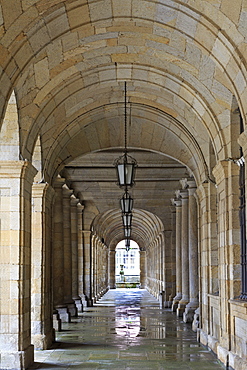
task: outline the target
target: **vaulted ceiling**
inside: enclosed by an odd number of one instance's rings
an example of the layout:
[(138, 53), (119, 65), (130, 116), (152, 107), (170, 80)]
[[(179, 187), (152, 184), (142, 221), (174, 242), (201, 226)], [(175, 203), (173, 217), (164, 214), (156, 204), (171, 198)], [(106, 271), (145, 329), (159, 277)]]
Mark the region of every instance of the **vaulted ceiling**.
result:
[(17, 103), (20, 139), (19, 151), (21, 158), (32, 160), (38, 144), (41, 149), (41, 166), (43, 179), (52, 184), (58, 174), (64, 177), (86, 207), (93, 209), (93, 216), (117, 209), (121, 193), (115, 184), (114, 159), (122, 153), (124, 130), (124, 82), (127, 82), (128, 116), (132, 118), (128, 129), (128, 147), (138, 162), (136, 185), (133, 191), (136, 211), (143, 210), (157, 216), (167, 228), (171, 218), (169, 213), (170, 199), (180, 185), (178, 179), (193, 175), (198, 185), (212, 178), (212, 169), (216, 162), (231, 157), (236, 149), (232, 147), (230, 136), (238, 137), (231, 127), (233, 100), (235, 100), (245, 122), (247, 94), (246, 83), (246, 38), (247, 34), (246, 19), (247, 6), (245, 1), (237, 0), (232, 3), (227, 0), (203, 1), (188, 0), (184, 1), (172, 0), (149, 1), (144, 0), (0, 0), (0, 110), (3, 120), (7, 102), (14, 89)]

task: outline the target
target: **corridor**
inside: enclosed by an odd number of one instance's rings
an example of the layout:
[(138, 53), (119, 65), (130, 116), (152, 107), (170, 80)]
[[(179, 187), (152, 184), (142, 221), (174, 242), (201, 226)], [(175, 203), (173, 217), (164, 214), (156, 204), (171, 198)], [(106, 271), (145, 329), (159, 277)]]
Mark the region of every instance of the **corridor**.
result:
[(63, 331), (57, 334), (57, 341), (50, 350), (40, 351), (35, 351), (35, 363), (30, 369), (62, 370), (73, 369), (124, 370), (140, 369), (145, 370), (177, 369), (182, 370), (199, 370), (222, 369), (222, 367), (214, 355), (207, 350), (196, 341), (196, 334), (190, 329), (190, 325), (185, 323), (173, 313), (166, 309), (161, 310), (157, 300), (144, 289), (115, 289), (107, 292), (94, 307), (89, 307), (69, 324), (63, 324)]

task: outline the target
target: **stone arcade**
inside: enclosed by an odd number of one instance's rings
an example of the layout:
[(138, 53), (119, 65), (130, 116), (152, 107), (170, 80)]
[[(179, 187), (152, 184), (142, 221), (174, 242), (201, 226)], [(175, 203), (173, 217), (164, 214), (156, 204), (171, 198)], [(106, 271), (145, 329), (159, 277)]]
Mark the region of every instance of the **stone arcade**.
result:
[(122, 153), (124, 146), (124, 82), (127, 81), (128, 123), (128, 148), (138, 163), (135, 186), (131, 192), (134, 199), (132, 237), (140, 246), (141, 285), (158, 298), (162, 292), (165, 305), (197, 331), (198, 341), (212, 349), (224, 365), (239, 370), (247, 369), (247, 261), (245, 207), (245, 160), (247, 156), (247, 0), (65, 0), (0, 0), (0, 275), (0, 356), (2, 369), (24, 369), (33, 363), (34, 349), (48, 349), (52, 343), (55, 332), (86, 306), (90, 306), (110, 288), (115, 288), (115, 247), (123, 237), (119, 200), (122, 194), (116, 183), (114, 160)]

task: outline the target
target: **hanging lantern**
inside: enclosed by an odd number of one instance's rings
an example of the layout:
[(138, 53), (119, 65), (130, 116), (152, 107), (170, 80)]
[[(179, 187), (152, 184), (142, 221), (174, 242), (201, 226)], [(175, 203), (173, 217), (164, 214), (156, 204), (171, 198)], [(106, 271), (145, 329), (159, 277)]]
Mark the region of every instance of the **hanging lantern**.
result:
[(130, 238), (131, 234), (131, 228), (124, 228), (124, 234), (125, 238)]
[(125, 213), (131, 213), (133, 206), (133, 198), (131, 198), (130, 194), (126, 191), (123, 196), (120, 200), (120, 204), (122, 212)]
[(132, 213), (125, 213), (127, 214), (122, 214), (122, 216), (124, 228), (131, 228), (132, 217)]
[(127, 145), (127, 102), (126, 81), (125, 84), (125, 113), (124, 118), (125, 116), (124, 124), (125, 132), (124, 139), (125, 137), (124, 144), (124, 154), (119, 158), (115, 161), (115, 165), (117, 172), (118, 184), (120, 188), (124, 187), (127, 190), (128, 187), (132, 187), (134, 184), (135, 171), (137, 166), (137, 161), (129, 155), (128, 156)]
[(125, 246), (127, 253), (130, 249), (130, 240), (131, 239), (127, 238), (125, 240)]
[(120, 188), (124, 188), (126, 189), (134, 186), (135, 171), (137, 166), (137, 163), (135, 159), (125, 153), (125, 154), (116, 160), (115, 165), (117, 172), (118, 185)]

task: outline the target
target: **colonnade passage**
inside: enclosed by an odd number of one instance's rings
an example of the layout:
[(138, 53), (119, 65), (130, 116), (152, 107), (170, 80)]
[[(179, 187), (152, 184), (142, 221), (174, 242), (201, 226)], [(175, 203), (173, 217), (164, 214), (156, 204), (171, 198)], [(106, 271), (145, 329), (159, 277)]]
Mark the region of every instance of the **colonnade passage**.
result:
[(68, 369), (127, 370), (135, 370), (139, 369), (148, 370), (179, 370), (218, 370), (223, 369), (215, 355), (197, 342), (196, 335), (187, 324), (166, 309), (160, 309), (159, 301), (144, 289), (115, 289), (107, 292), (94, 306), (87, 309), (76, 318), (73, 318), (71, 323), (64, 325), (64, 330), (56, 334), (56, 341), (50, 350), (42, 351), (35, 351), (35, 364), (29, 369), (47, 369), (51, 370), (60, 369)]
[[(82, 366), (103, 367), (97, 362), (97, 350), (103, 342), (106, 352), (98, 355), (111, 355), (128, 369), (137, 356), (137, 347), (128, 346), (128, 352), (117, 352), (115, 344), (125, 344), (131, 333), (121, 337), (121, 328), (115, 322), (120, 309), (97, 303), (108, 291), (112, 292), (117, 288), (130, 286), (128, 281), (122, 282), (116, 260), (116, 245), (124, 240), (126, 252), (131, 253), (130, 239), (138, 244), (139, 266), (131, 282), (160, 302), (162, 308), (142, 305), (139, 334), (135, 337), (145, 362), (156, 361), (154, 367), (162, 366), (163, 356), (160, 346), (165, 343), (164, 356), (171, 350), (173, 357), (177, 352), (179, 367), (191, 368), (207, 354), (201, 345), (211, 350), (226, 368), (247, 370), (247, 225), (246, 217), (247, 159), (247, 0), (0, 0), (0, 368), (6, 370), (24, 370), (34, 364), (34, 352), (39, 356), (58, 356), (57, 368), (66, 369), (71, 365), (61, 365), (65, 343), (55, 348), (63, 338), (75, 337), (76, 328), (83, 327), (81, 349), (89, 351)], [(99, 315), (94, 333), (86, 323)], [(179, 340), (190, 332), (189, 338), (170, 347), (174, 339)], [(111, 314), (104, 330), (99, 323)], [(133, 164), (135, 170), (132, 177), (129, 170)], [(130, 359), (124, 359), (125, 353), (131, 353)], [(97, 334), (96, 327), (106, 332)], [(176, 324), (170, 331), (171, 321)], [(144, 333), (151, 333), (148, 340)]]

